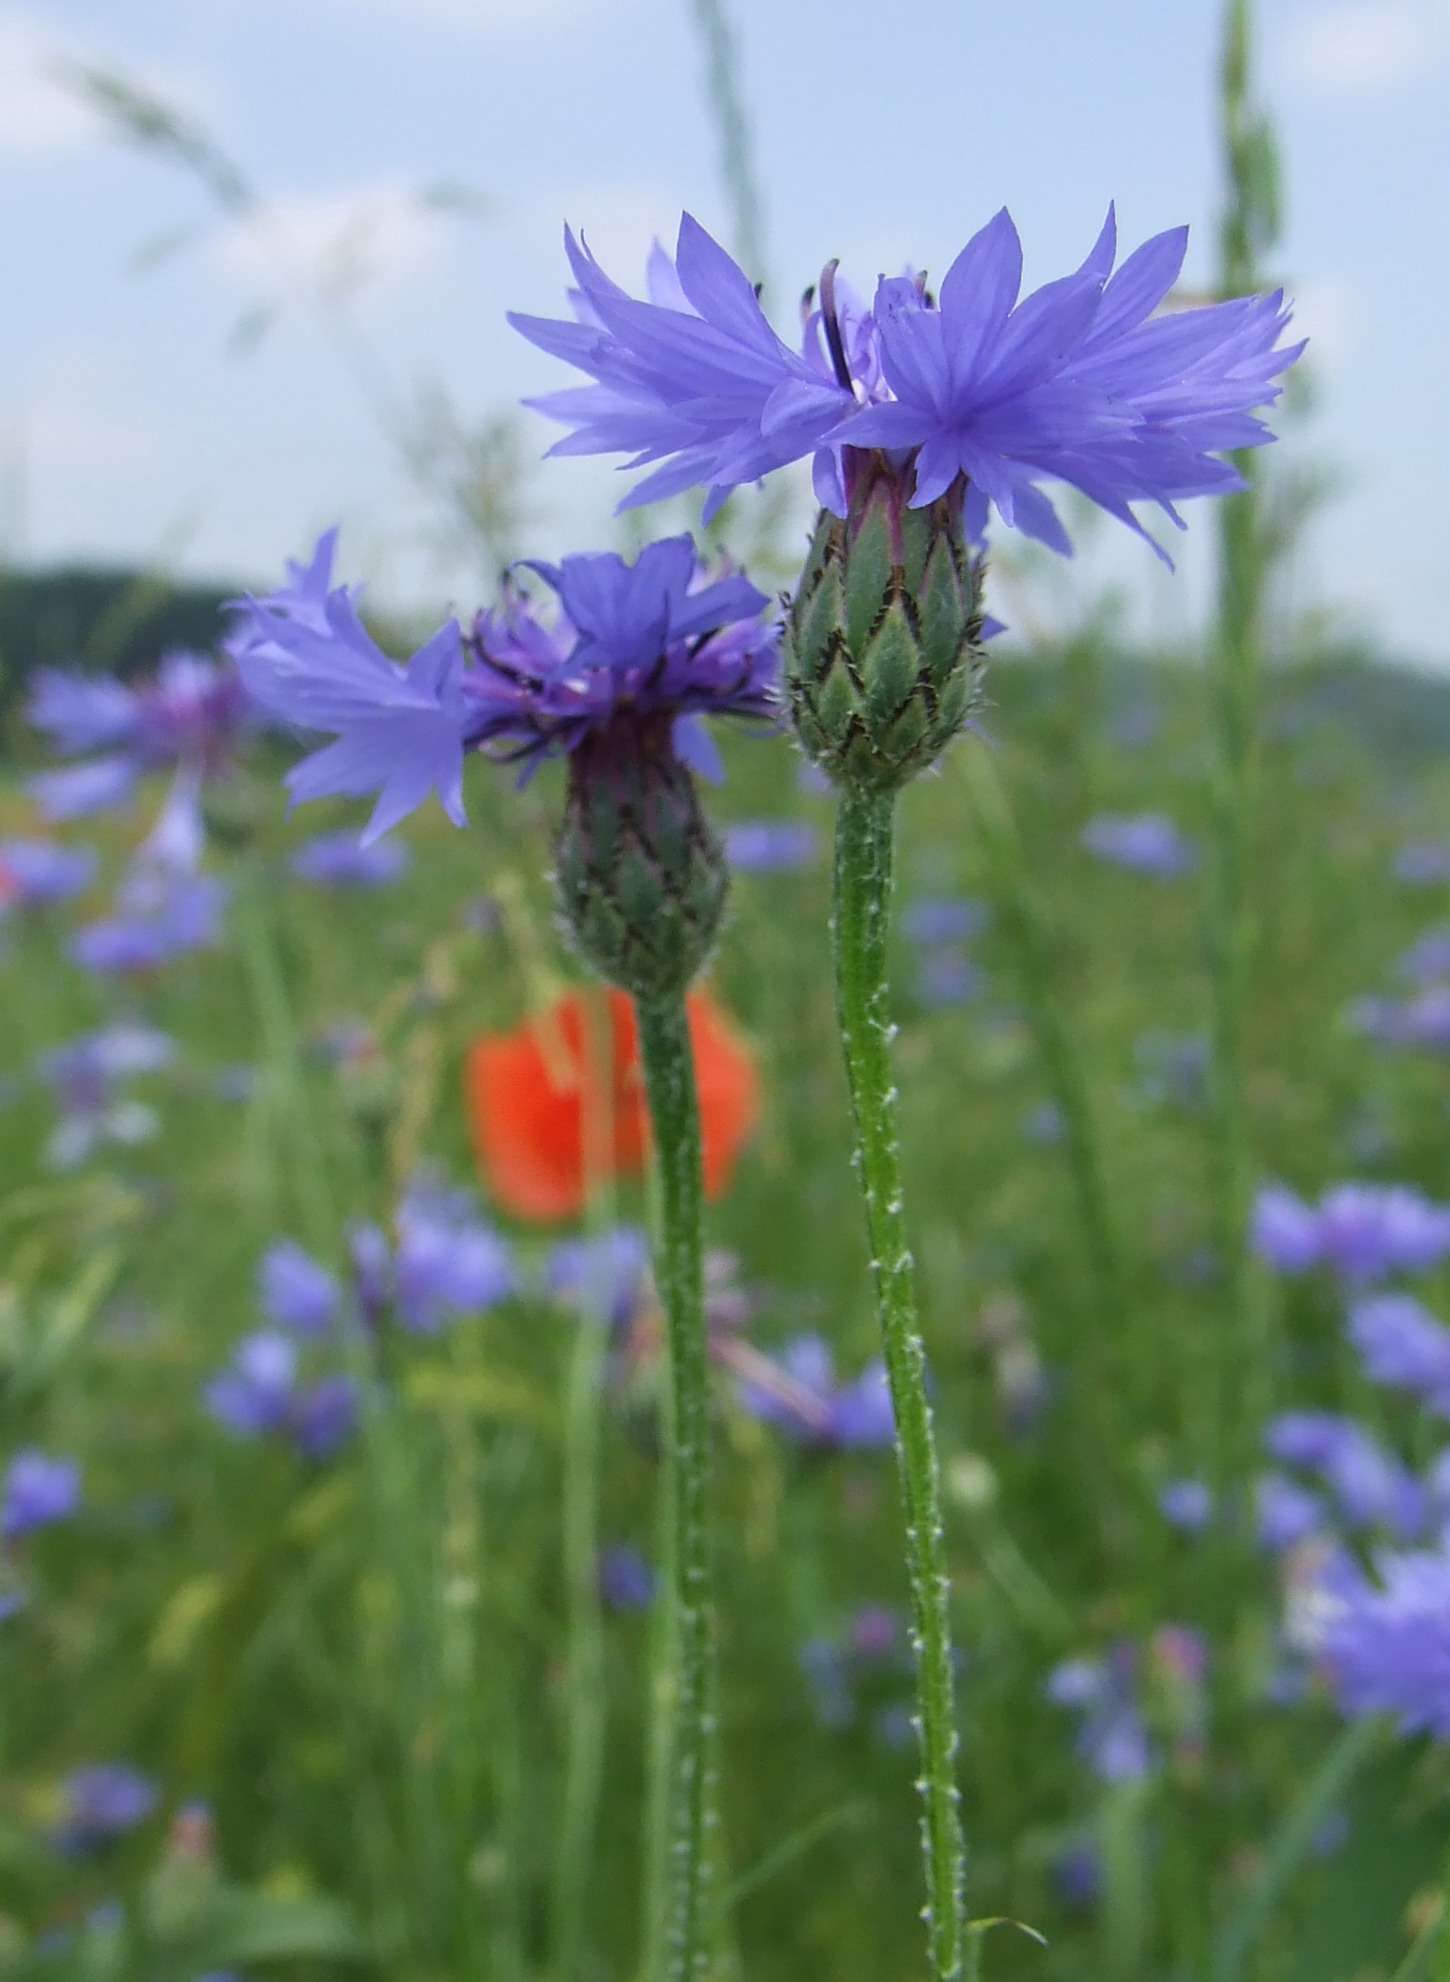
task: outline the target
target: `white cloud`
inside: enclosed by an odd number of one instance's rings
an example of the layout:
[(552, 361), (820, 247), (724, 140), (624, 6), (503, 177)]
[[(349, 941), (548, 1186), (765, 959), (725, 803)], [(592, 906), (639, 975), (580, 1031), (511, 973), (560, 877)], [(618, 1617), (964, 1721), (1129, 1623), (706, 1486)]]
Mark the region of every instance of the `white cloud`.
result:
[(35, 155), (73, 148), (93, 140), (97, 126), (78, 101), (61, 87), (51, 71), (61, 55), (74, 53), (20, 10), (0, 6), (0, 154)]
[(300, 278), (341, 300), (380, 280), (392, 284), (423, 272), (436, 260), (444, 235), (444, 221), (407, 187), (396, 183), (380, 183), (326, 194), (285, 196), (270, 201), (260, 222), (252, 225), (232, 224), (216, 237), (213, 261), (249, 298), (266, 297), (284, 301)]
[(1284, 48), (1290, 72), (1298, 81), (1324, 93), (1364, 96), (1393, 93), (1435, 75), (1450, 59), (1450, 0), (1333, 0), (1300, 13), (1290, 26)]

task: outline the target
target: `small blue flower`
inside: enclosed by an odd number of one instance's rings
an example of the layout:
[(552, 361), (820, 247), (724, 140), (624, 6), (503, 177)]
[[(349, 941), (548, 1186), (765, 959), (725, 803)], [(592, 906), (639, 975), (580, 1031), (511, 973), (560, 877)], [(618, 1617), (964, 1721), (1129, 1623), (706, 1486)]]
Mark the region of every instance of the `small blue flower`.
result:
[(208, 875), (180, 871), (149, 860), (136, 865), (118, 891), (115, 916), (80, 928), (70, 940), (69, 954), (84, 970), (100, 976), (134, 975), (152, 972), (177, 956), (219, 942), (226, 891), (224, 884)]
[(603, 1548), (599, 1560), (599, 1582), (605, 1602), (617, 1612), (647, 1609), (654, 1600), (656, 1581), (653, 1569), (639, 1552), (626, 1544), (616, 1543)]
[(1206, 1530), (1213, 1516), (1213, 1497), (1206, 1484), (1198, 1479), (1186, 1478), (1167, 1483), (1158, 1493), (1158, 1506), (1165, 1519), (1173, 1526), (1189, 1534), (1198, 1535)]
[(1101, 815), (1088, 823), (1080, 837), (1085, 849), (1113, 863), (1159, 879), (1174, 879), (1193, 868), (1197, 855), (1170, 818), (1157, 812), (1137, 815)]
[(811, 865), (817, 858), (820, 844), (819, 833), (807, 822), (761, 819), (735, 822), (726, 828), (723, 836), (727, 860), (734, 871), (755, 874), (764, 874), (798, 870)]
[(832, 1353), (822, 1337), (806, 1333), (788, 1344), (779, 1363), (739, 1344), (733, 1345), (729, 1359), (741, 1377), (736, 1391), (743, 1408), (764, 1421), (773, 1423), (808, 1444), (851, 1449), (877, 1448), (891, 1444), (896, 1433), (884, 1363), (873, 1360), (853, 1383), (837, 1386)]
[(1261, 1476), (1256, 1486), (1256, 1520), (1259, 1543), (1271, 1553), (1278, 1554), (1294, 1548), (1312, 1536), (1324, 1534), (1328, 1525), (1328, 1512), (1319, 1497), (1282, 1473), (1269, 1472)]
[(625, 498), (621, 508), (705, 487), (707, 521), (732, 489), (810, 454), (819, 501), (843, 515), (851, 451), (882, 450), (905, 465), (917, 506), (958, 491), (973, 538), (984, 533), (990, 503), (1006, 522), (1066, 553), (1070, 544), (1041, 482), (1064, 481), (1141, 533), (1131, 504), (1152, 501), (1177, 523), (1177, 500), (1241, 487), (1236, 471), (1215, 456), (1272, 438), (1252, 409), (1270, 404), (1302, 346), (1277, 346), (1288, 320), (1281, 293), (1154, 316), (1178, 278), (1186, 248), (1186, 228), (1154, 237), (1113, 273), (1117, 239), (1113, 212), (1081, 268), (1019, 302), (1023, 250), (1005, 209), (971, 240), (945, 275), (936, 299), (916, 277), (883, 278), (867, 310), (827, 271), (799, 354), (771, 330), (747, 277), (690, 215), (682, 217), (674, 263), (657, 247), (650, 266), (650, 301), (629, 298), (566, 229), (566, 248), (578, 287), (576, 323), (512, 315), (519, 332), (596, 382), (529, 402), (572, 429), (555, 454), (628, 453), (632, 469), (659, 463)]
[(1408, 843), (1398, 850), (1392, 863), (1393, 870), (1397, 878), (1413, 885), (1436, 885), (1450, 880), (1450, 843), (1420, 841)]
[(67, 1459), (53, 1459), (33, 1447), (16, 1453), (6, 1470), (0, 1504), (0, 1538), (9, 1543), (36, 1529), (63, 1520), (74, 1514), (80, 1503), (81, 1470), (77, 1462)]
[(167, 1034), (120, 1019), (99, 1031), (76, 1039), (41, 1055), (36, 1068), (53, 1091), (62, 1116), (47, 1145), (46, 1159), (51, 1168), (72, 1169), (103, 1145), (132, 1146), (151, 1138), (160, 1126), (153, 1111), (118, 1091), (122, 1080), (164, 1069), (174, 1057), (175, 1043)]
[(1084, 1657), (1061, 1662), (1049, 1676), (1046, 1689), (1048, 1700), (1079, 1715), (1076, 1751), (1102, 1780), (1112, 1785), (1140, 1779), (1148, 1773), (1152, 1759), (1148, 1733), (1138, 1698), (1138, 1656), (1135, 1646), (1125, 1641), (1115, 1644), (1106, 1657)]
[(353, 832), (344, 830), (311, 838), (292, 855), (290, 867), (297, 877), (320, 886), (370, 888), (387, 885), (406, 874), (409, 864), (408, 850), (398, 841), (386, 841), (364, 846)]
[(262, 1309), (271, 1320), (308, 1338), (327, 1334), (336, 1319), (341, 1293), (337, 1279), (294, 1241), (282, 1240), (273, 1245), (263, 1257), (257, 1272)]
[(1281, 1462), (1315, 1472), (1332, 1491), (1346, 1520), (1355, 1526), (1380, 1526), (1402, 1539), (1413, 1539), (1423, 1531), (1429, 1514), (1428, 1497), (1422, 1484), (1397, 1460), (1383, 1450), (1365, 1427), (1351, 1419), (1327, 1412), (1297, 1411), (1282, 1414), (1269, 1425), (1265, 1443), (1270, 1455)]
[(13, 905), (25, 908), (43, 907), (79, 895), (90, 885), (96, 870), (96, 856), (91, 848), (63, 846), (53, 841), (30, 839), (11, 839), (0, 842), (0, 910)]
[(72, 1772), (63, 1785), (64, 1807), (61, 1821), (51, 1837), (56, 1849), (69, 1857), (88, 1854), (142, 1824), (155, 1808), (159, 1797), (153, 1782), (126, 1762), (92, 1764)]
[(28, 715), (32, 724), (47, 734), (60, 755), (71, 756), (106, 753), (85, 763), (32, 778), (30, 788), (48, 819), (60, 820), (86, 816), (128, 803), (147, 773), (171, 767), (176, 776), (148, 842), (156, 855), (184, 868), (194, 866), (205, 838), (199, 798), (203, 784), (231, 768), (239, 742), (257, 719), (232, 665), (179, 649), (163, 657), (154, 676), (125, 686), (109, 677), (92, 677), (50, 669), (38, 669)]
[(231, 1365), (206, 1386), (205, 1401), (213, 1417), (239, 1437), (254, 1438), (285, 1429), (291, 1421), (296, 1387), (298, 1361), (297, 1346), (292, 1338), (272, 1332), (257, 1332), (243, 1339), (234, 1353)]
[(611, 1332), (621, 1334), (633, 1323), (650, 1291), (650, 1247), (647, 1235), (639, 1228), (620, 1226), (596, 1238), (561, 1242), (552, 1249), (545, 1268), (544, 1283), (548, 1292), (607, 1319)]
[(1450, 1416), (1450, 1331), (1409, 1294), (1385, 1293), (1359, 1301), (1350, 1311), (1347, 1332), (1371, 1381), (1409, 1391), (1422, 1399), (1442, 1416)]
[(1373, 1578), (1340, 1551), (1325, 1560), (1308, 1611), (1312, 1623), (1312, 1649), (1329, 1676), (1342, 1711), (1350, 1717), (1382, 1713), (1394, 1714), (1404, 1735), (1426, 1732), (1438, 1740), (1450, 1739), (1450, 1549), (1443, 1542), (1437, 1549), (1404, 1553), (1383, 1552), (1377, 1559)]
[(1265, 1186), (1256, 1202), (1252, 1227), (1254, 1247), (1272, 1268), (1287, 1275), (1301, 1273), (1318, 1264), (1328, 1265), (1347, 1284), (1362, 1288), (1398, 1272), (1417, 1273), (1438, 1265), (1450, 1255), (1450, 1207), (1436, 1205), (1410, 1187), (1347, 1183), (1326, 1191), (1317, 1208), (1308, 1206), (1281, 1185)]
[(901, 919), (902, 931), (911, 942), (925, 946), (966, 942), (980, 934), (990, 920), (990, 912), (983, 903), (963, 897), (919, 897), (905, 906)]

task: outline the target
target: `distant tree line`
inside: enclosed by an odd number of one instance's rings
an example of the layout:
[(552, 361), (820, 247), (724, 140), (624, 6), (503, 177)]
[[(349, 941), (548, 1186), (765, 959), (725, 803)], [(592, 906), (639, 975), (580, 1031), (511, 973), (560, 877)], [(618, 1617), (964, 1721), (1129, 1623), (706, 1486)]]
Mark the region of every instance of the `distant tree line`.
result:
[(30, 677), (37, 667), (52, 665), (113, 674), (123, 679), (153, 667), (161, 654), (174, 647), (213, 650), (224, 628), (223, 606), (243, 588), (233, 585), (177, 584), (155, 573), (77, 565), (39, 571), (0, 569), (0, 731), (14, 741)]

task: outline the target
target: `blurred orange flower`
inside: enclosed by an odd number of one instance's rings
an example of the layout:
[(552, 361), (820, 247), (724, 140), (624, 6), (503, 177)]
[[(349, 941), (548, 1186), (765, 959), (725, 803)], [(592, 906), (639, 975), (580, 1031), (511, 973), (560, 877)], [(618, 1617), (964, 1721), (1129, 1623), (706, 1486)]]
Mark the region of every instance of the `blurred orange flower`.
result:
[[(585, 1123), (612, 1124), (612, 1147), (605, 1158), (614, 1177), (642, 1172), (649, 1144), (647, 1104), (632, 1000), (612, 988), (606, 992), (570, 994), (507, 1033), (481, 1035), (469, 1048), (465, 1064), (465, 1096), (476, 1155), (493, 1201), (522, 1220), (554, 1221), (578, 1215), (584, 1207), (586, 1187), (584, 1145)], [(723, 1008), (707, 992), (697, 990), (686, 1003), (701, 1105), (705, 1190), (715, 1198), (727, 1188), (736, 1158), (759, 1118), (759, 1080), (754, 1060)], [(590, 1000), (608, 1021), (608, 1071), (603, 1065), (605, 1040), (590, 1050)]]

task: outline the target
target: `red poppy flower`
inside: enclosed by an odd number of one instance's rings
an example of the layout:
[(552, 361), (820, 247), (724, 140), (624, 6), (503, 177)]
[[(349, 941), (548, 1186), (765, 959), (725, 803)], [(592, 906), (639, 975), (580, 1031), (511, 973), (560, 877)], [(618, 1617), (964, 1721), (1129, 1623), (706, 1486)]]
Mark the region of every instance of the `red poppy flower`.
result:
[[(585, 1121), (611, 1125), (609, 1160), (614, 1177), (642, 1172), (649, 1144), (648, 1114), (633, 1005), (625, 994), (612, 988), (606, 993), (573, 993), (507, 1033), (482, 1035), (467, 1051), (465, 1093), (475, 1151), (493, 1200), (520, 1219), (551, 1221), (577, 1216), (585, 1205)], [(711, 1198), (722, 1194), (759, 1114), (759, 1085), (755, 1062), (720, 1005), (707, 992), (697, 991), (686, 1002), (701, 1105), (705, 1189)], [(590, 999), (608, 1016), (608, 1088), (598, 1049), (589, 1050)]]

